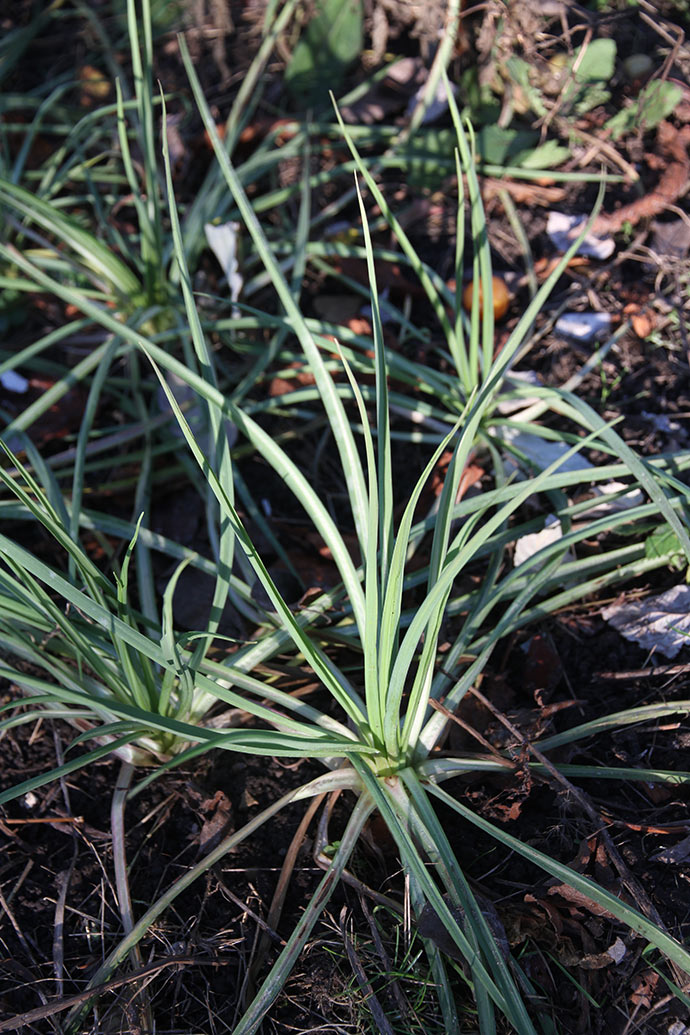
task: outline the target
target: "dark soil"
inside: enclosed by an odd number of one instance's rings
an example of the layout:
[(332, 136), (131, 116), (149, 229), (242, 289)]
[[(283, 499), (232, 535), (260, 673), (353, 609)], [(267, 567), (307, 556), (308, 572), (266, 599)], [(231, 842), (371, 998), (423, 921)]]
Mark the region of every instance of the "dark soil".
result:
[[(2, 1013), (9, 1018), (45, 1007), (45, 1017), (29, 1021), (21, 1030), (48, 1033), (61, 1019), (54, 1006), (81, 991), (85, 979), (122, 934), (113, 886), (109, 802), (120, 764), (107, 759), (7, 806), (2, 831), (3, 954)], [(484, 835), (447, 815), (446, 828), (474, 889), (492, 902), (524, 972), (548, 999), (559, 1031), (577, 1033), (667, 1032), (674, 1018), (685, 1016), (638, 938), (612, 920), (553, 891), (553, 882)], [(249, 955), (269, 906), (285, 854), (304, 809), (296, 804), (283, 812), (179, 896), (142, 941), (142, 961), (160, 966), (140, 984), (126, 984), (100, 996), (96, 1013), (83, 1032), (133, 1030), (144, 985), (160, 1032), (227, 1030), (236, 1016)], [(628, 886), (602, 850), (598, 828), (564, 787), (523, 778), (458, 780), (447, 787), (461, 800), (524, 841), (588, 874), (631, 903), (638, 888), (674, 936), (685, 942), (690, 935), (688, 900), (690, 859), (663, 855), (687, 836), (688, 792), (659, 784), (608, 782), (580, 785), (604, 820), (627, 868)], [(239, 827), (272, 800), (319, 770), (215, 752), (189, 768), (159, 778), (127, 807), (127, 843), (135, 915), (139, 915), (199, 856), (201, 831), (220, 806), (226, 830)], [(365, 958), (377, 962), (364, 909), (376, 912), (385, 946), (401, 968), (400, 986), (409, 1001), (416, 977), (406, 976), (397, 918), (342, 885), (269, 1021), (271, 1031), (367, 1031), (367, 1010), (352, 982), (340, 923), (343, 911)], [(688, 673), (606, 679), (600, 673), (644, 670), (647, 657), (605, 626), (593, 611), (565, 615), (542, 632), (562, 672), (547, 701), (573, 703), (556, 717), (554, 729), (634, 705), (688, 698)], [(672, 717), (593, 739), (559, 761), (675, 769), (684, 766), (690, 740), (688, 728)], [(60, 723), (44, 722), (17, 727), (0, 742), (3, 787), (55, 766), (73, 733)], [(501, 670), (490, 673), (483, 687), (525, 735), (543, 723), (544, 692), (534, 688), (519, 643), (506, 653)], [(385, 840), (376, 851), (365, 846), (355, 861), (356, 874), (369, 885), (402, 900), (394, 850)], [(309, 854), (313, 824), (298, 860), (278, 934), (287, 936), (322, 874)], [(404, 1030), (438, 1030), (430, 996)], [(477, 730), (502, 747), (501, 725), (480, 709), (473, 717)], [(601, 963), (618, 938), (627, 948), (621, 963)], [(381, 991), (382, 1001), (395, 1010), (391, 992)], [(336, 813), (329, 836), (336, 837), (341, 820)], [(124, 965), (116, 972), (123, 980), (130, 969)]]

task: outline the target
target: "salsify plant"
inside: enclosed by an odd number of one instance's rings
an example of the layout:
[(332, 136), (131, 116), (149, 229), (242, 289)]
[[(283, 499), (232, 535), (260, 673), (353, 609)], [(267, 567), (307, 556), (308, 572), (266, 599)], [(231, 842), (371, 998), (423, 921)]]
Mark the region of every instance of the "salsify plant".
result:
[[(365, 213), (361, 205), (374, 315), (374, 388), (365, 394), (343, 352), (340, 358), (347, 382), (337, 387), (226, 156), (220, 165), (311, 369), (340, 457), (360, 557), (354, 559), (342, 531), (296, 464), (254, 419), (226, 398), (216, 385), (194, 298), (167, 164), (171, 223), (180, 282), (200, 373), (193, 373), (153, 341), (124, 327), (153, 365), (203, 482), (218, 504), (222, 541), (219, 579), (249, 606), (249, 581), (232, 574), (233, 552), (239, 553), (268, 596), (272, 608), (264, 629), (221, 664), (207, 654), (214, 634), (180, 635), (173, 624), (172, 596), (183, 565), (200, 561), (188, 552), (169, 581), (158, 624), (132, 606), (128, 589), (130, 564), (136, 541), (174, 553), (170, 543), (157, 539), (141, 520), (134, 528), (117, 577), (106, 578), (71, 534), (74, 522), (104, 531), (124, 530), (102, 515), (71, 513), (41, 455), (28, 445), (30, 468), (11, 456), (0, 477), (15, 499), (4, 514), (39, 521), (70, 559), (65, 575), (5, 535), (0, 536), (0, 641), (3, 672), (36, 707), (7, 719), (5, 725), (46, 713), (69, 720), (79, 731), (74, 743), (96, 743), (86, 754), (3, 794), (3, 801), (115, 750), (128, 766), (156, 765), (155, 771), (213, 748), (269, 756), (322, 759), (324, 774), (283, 796), (204, 856), (137, 918), (128, 904), (123, 850), (118, 853), (118, 887), (125, 934), (92, 976), (88, 987), (95, 990), (139, 943), (156, 919), (191, 882), (291, 802), (347, 791), (354, 805), (313, 897), (234, 1031), (239, 1035), (258, 1030), (346, 869), (368, 818), (377, 810), (395, 841), (416, 915), (431, 907), (463, 956), (480, 1032), (496, 1032), (500, 1013), (515, 1032), (534, 1033), (542, 1027), (536, 992), (516, 961), (508, 958), (455, 854), (435, 806), (441, 800), (470, 831), (480, 830), (598, 904), (666, 957), (679, 974), (690, 973), (690, 954), (663, 927), (593, 881), (507, 833), (443, 790), (444, 782), (462, 773), (511, 771), (517, 763), (511, 755), (451, 755), (440, 750), (448, 723), (466, 693), (477, 683), (498, 640), (531, 620), (541, 594), (568, 584), (566, 551), (585, 535), (656, 517), (665, 519), (677, 534), (677, 550), (690, 551), (682, 516), (687, 492), (667, 463), (643, 464), (595, 414), (586, 435), (545, 469), (521, 481), (505, 480), (497, 463), (495, 487), (457, 505), (460, 478), (512, 354), (505, 350), (489, 367), (408, 492), (400, 518), (394, 518), (399, 494), (393, 475), (388, 371), (378, 310), (375, 265)], [(283, 598), (239, 516), (234, 498), (233, 465), (225, 429), (228, 419), (261, 452), (299, 499), (336, 563), (342, 584), (297, 612)], [(576, 527), (564, 489), (590, 483), (592, 473), (568, 470), (567, 461), (588, 445), (618, 454), (618, 465), (650, 499), (623, 517), (609, 514)], [(690, 701), (616, 714), (532, 743), (529, 765), (536, 775), (688, 782), (690, 773), (553, 764), (548, 754), (558, 746), (643, 718), (690, 710)], [(514, 569), (505, 565), (507, 549), (520, 531), (513, 520), (526, 501), (545, 498), (558, 507), (567, 535)], [(263, 659), (289, 648), (312, 670), (322, 690), (321, 704), (308, 702), (278, 689), (253, 671)], [(208, 407), (211, 446), (201, 448), (164, 374), (181, 377)], [(446, 1032), (460, 1031), (459, 1003), (441, 952), (431, 940), (426, 944)], [(452, 457), (435, 513), (416, 521), (420, 496), (441, 454), (448, 448)], [(345, 669), (327, 643), (358, 645), (362, 666)], [(91, 302), (42, 274), (46, 286), (79, 303), (86, 315), (97, 315)], [(594, 570), (583, 591), (608, 578), (620, 557)], [(483, 574), (462, 599), (452, 594), (463, 574)], [(339, 618), (327, 635), (320, 619), (336, 604)], [(644, 568), (640, 554), (625, 557), (624, 575)], [(79, 1030), (85, 1004), (72, 1011), (66, 1030)], [(425, 566), (409, 572), (409, 558), (424, 552)], [(345, 403), (355, 405), (362, 450)], [(453, 641), (441, 658), (440, 643), (453, 627)], [(212, 708), (230, 706), (219, 718)]]
[[(389, 395), (393, 412), (409, 419), (413, 430), (396, 429), (395, 437), (417, 441), (438, 442), (458, 420), (473, 392), (492, 377), (493, 405), (487, 406), (476, 430), (476, 448), (508, 452), (527, 469), (535, 462), (521, 450), (530, 439), (554, 439), (549, 427), (536, 422), (546, 412), (565, 416), (575, 428), (589, 428), (593, 415), (573, 393), (627, 330), (624, 323), (561, 388), (538, 383), (515, 374), (515, 368), (527, 359), (537, 337), (534, 332), (535, 320), (562, 273), (566, 259), (538, 289), (530, 248), (507, 190), (500, 195), (525, 257), (527, 283), (533, 300), (509, 334), (502, 353), (511, 359), (501, 365), (502, 376), (494, 379), (496, 339), (493, 272), (489, 234), (479, 181), (471, 125), (464, 129), (454, 92), (444, 75), (448, 103), (456, 133), (455, 169), (458, 192), (453, 281), (446, 283), (439, 272), (421, 258), (410, 234), (391, 208), (374, 174), (375, 160), (363, 158), (357, 143), (371, 144), (366, 128), (346, 124), (336, 108), (339, 128), (377, 212), (377, 226), (387, 230), (396, 244), (372, 249), (375, 257), (388, 264), (397, 263), (416, 278), (437, 325), (431, 342), (428, 326), (421, 327), (386, 299), (385, 313), (402, 340), (423, 343), (422, 359), (390, 349), (387, 358), (394, 385)], [(309, 324), (316, 341), (328, 351), (331, 333), (338, 334), (344, 352), (355, 371), (371, 372), (369, 339), (347, 328), (312, 320)], [(367, 250), (363, 245), (318, 238), (306, 244), (306, 257), (321, 273), (338, 279), (337, 262), (345, 258), (363, 260)], [(305, 406), (314, 395), (306, 388), (281, 397), (281, 405)], [(467, 277), (470, 272), (472, 289), (469, 315), (463, 304)], [(590, 219), (595, 217), (602, 202), (606, 176), (599, 175), (600, 194)], [(572, 258), (586, 234), (586, 228), (567, 254)], [(465, 243), (466, 235), (472, 240), (472, 253), (468, 264)], [(343, 277), (345, 291), (359, 287)], [(295, 376), (289, 369), (280, 372), (281, 377)], [(215, 152), (223, 163), (218, 144)], [(204, 104), (197, 89), (197, 102)], [(531, 450), (540, 451), (538, 441)], [(555, 438), (562, 443), (562, 431)]]
[[(10, 453), (0, 476), (8, 496), (0, 502), (3, 519), (35, 522), (59, 545), (65, 564), (47, 563), (6, 534), (0, 535), (0, 673), (28, 697), (23, 711), (8, 704), (2, 729), (46, 715), (65, 719), (78, 731), (71, 745), (85, 752), (1, 795), (4, 802), (114, 752), (123, 762), (113, 822), (117, 888), (124, 935), (89, 981), (95, 990), (139, 943), (155, 920), (190, 883), (291, 802), (347, 791), (354, 805), (322, 882), (235, 1032), (257, 1031), (346, 868), (368, 817), (377, 809), (394, 838), (417, 916), (430, 906), (464, 957), (481, 1033), (496, 1031), (500, 1012), (514, 1032), (534, 1032), (541, 1022), (531, 982), (503, 952), (434, 808), (440, 799), (468, 829), (482, 831), (599, 904), (667, 957), (678, 973), (689, 971), (690, 954), (652, 918), (641, 915), (613, 894), (491, 824), (445, 791), (442, 783), (459, 774), (512, 771), (513, 756), (453, 756), (441, 749), (449, 722), (504, 635), (603, 587), (690, 553), (685, 523), (686, 487), (678, 477), (690, 457), (643, 462), (612, 429), (572, 394), (542, 389), (543, 407), (560, 410), (584, 437), (560, 435), (568, 448), (557, 461), (517, 482), (506, 477), (493, 432), (498, 394), (520, 390), (505, 381), (537, 314), (569, 256), (534, 298), (499, 357), (494, 357), (491, 306), (476, 303), (467, 328), (458, 302), (417, 259), (353, 145), (355, 163), (418, 271), (444, 330), (456, 373), (422, 372), (429, 403), (411, 402), (398, 385), (420, 383), (420, 368), (384, 349), (374, 250), (360, 199), (372, 314), (374, 386), (362, 383), (369, 343), (341, 342), (336, 360), (324, 327), (305, 320), (296, 301), (307, 248), (308, 190), (305, 182), (295, 282), (289, 285), (219, 136), (183, 46), (185, 62), (221, 171), (180, 226), (167, 160), (172, 251), (162, 247), (160, 215), (151, 204), (158, 179), (153, 140), (150, 37), (145, 37), (133, 107), (140, 119), (149, 198), (138, 202), (144, 250), (126, 266), (108, 248), (55, 212), (50, 193), (41, 206), (11, 180), (0, 185), (0, 198), (16, 215), (48, 231), (70, 249), (71, 263), (54, 266), (28, 249), (2, 247), (2, 256), (25, 277), (22, 289), (52, 292), (111, 335), (72, 377), (95, 373), (74, 460), (71, 497), (65, 500), (51, 465), (26, 438), (26, 463)], [(257, 315), (258, 323), (277, 327), (277, 342), (296, 340), (316, 384), (290, 400), (320, 406), (336, 445), (358, 545), (355, 559), (339, 526), (295, 462), (260, 424), (261, 409), (237, 404), (245, 392), (222, 390), (191, 286), (188, 261), (198, 250), (201, 224), (211, 198), (223, 218), (236, 206), (280, 301), (284, 316)], [(122, 811), (134, 770), (148, 765), (152, 776), (213, 748), (324, 762), (324, 774), (282, 797), (187, 870), (141, 917), (134, 917), (128, 898)], [(213, 562), (150, 530), (147, 513), (134, 523), (83, 507), (83, 479), (92, 421), (113, 361), (138, 350), (153, 364), (183, 435), (208, 507), (216, 551)], [(228, 420), (289, 486), (327, 546), (341, 582), (297, 612), (283, 599), (239, 517), (235, 494), (238, 477), (226, 431)], [(440, 420), (432, 455), (410, 489), (393, 478), (391, 410)], [(553, 775), (549, 751), (629, 723), (690, 710), (690, 702), (624, 711), (534, 742), (529, 765), (537, 776)], [(185, 565), (195, 565), (215, 576), (212, 619), (206, 629), (181, 635), (175, 624), (172, 598)], [(458, 184), (467, 177), (477, 276), (485, 301), (490, 298), (490, 255), (471, 149), (455, 108)], [(567, 555), (584, 538), (662, 521), (677, 535), (665, 554), (648, 557), (638, 540), (583, 563)], [(256, 673), (263, 660), (290, 650), (314, 673), (323, 691), (318, 705), (293, 697)], [(516, 538), (542, 521), (522, 519), (523, 503), (544, 500), (561, 521), (565, 535), (516, 568), (505, 563)], [(648, 499), (620, 513), (588, 514), (593, 505), (568, 500), (576, 488), (623, 476)], [(225, 662), (211, 658), (222, 603), (227, 597), (261, 628)], [(459, 482), (477, 443), (485, 443), (493, 468), (492, 489), (457, 504)], [(457, 996), (438, 946), (426, 945), (447, 1032), (459, 1031)], [(560, 778), (611, 778), (686, 782), (688, 773), (559, 765)], [(172, 374), (197, 394), (208, 415), (209, 445), (202, 449), (166, 377)], [(186, 315), (184, 363), (173, 355), (159, 323), (179, 283)], [(127, 545), (113, 579), (92, 561), (80, 535), (114, 536)], [(453, 454), (438, 504), (420, 521), (416, 513), (428, 478), (446, 448)], [(154, 550), (180, 561), (159, 602), (153, 598), (149, 555)], [(593, 471), (570, 470), (566, 463), (588, 444), (612, 456), (611, 464)], [(136, 188), (124, 123), (127, 101), (116, 106), (127, 179)], [(261, 616), (251, 595), (251, 578), (259, 581), (271, 601), (271, 612)], [(338, 660), (337, 645), (361, 651), (361, 666), (355, 673)], [(456, 283), (461, 284), (464, 199), (460, 196)], [(175, 269), (159, 294), (157, 263), (174, 256)], [(130, 38), (138, 41), (134, 4), (128, 3)], [(151, 479), (152, 452), (145, 453), (141, 485)], [(73, 1010), (66, 1028), (79, 1031), (81, 1008)], [(534, 424), (540, 406), (532, 407), (532, 429), (545, 436), (557, 434)], [(114, 310), (100, 304), (109, 291), (121, 300)], [(440, 653), (441, 637), (453, 628), (450, 648)], [(231, 136), (237, 132), (242, 105), (235, 105)], [(130, 590), (130, 568), (137, 569), (138, 595)], [(471, 590), (462, 575), (482, 575)], [(12, 431), (31, 426), (23, 415)], [(408, 496), (395, 520), (401, 491)]]

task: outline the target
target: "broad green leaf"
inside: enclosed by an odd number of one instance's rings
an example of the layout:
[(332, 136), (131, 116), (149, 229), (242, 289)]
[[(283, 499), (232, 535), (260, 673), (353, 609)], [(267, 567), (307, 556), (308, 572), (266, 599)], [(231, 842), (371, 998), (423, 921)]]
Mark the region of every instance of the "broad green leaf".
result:
[(360, 54), (363, 43), (363, 9), (362, 0), (316, 0), (315, 11), (294, 51), (285, 73), (286, 85), (298, 99), (317, 104), (327, 101), (328, 91), (337, 89), (347, 68)]
[(519, 157), (522, 153), (532, 149), (537, 143), (539, 139), (538, 132), (527, 129), (516, 129), (506, 128), (496, 125), (483, 126), (476, 134), (477, 148), (479, 156), (484, 163), (500, 165), (515, 164), (522, 164)]
[(588, 44), (577, 49), (572, 62), (573, 74), (580, 83), (593, 82), (608, 82), (614, 74), (617, 47), (615, 40), (608, 38), (594, 39)]
[[(646, 538), (644, 546), (646, 558), (658, 558), (667, 557), (667, 564), (676, 570), (681, 571), (688, 565), (679, 539), (676, 533), (666, 525), (657, 529)], [(666, 556), (670, 554), (670, 559)]]
[[(432, 189), (437, 187), (455, 171), (454, 150), (457, 143), (455, 130), (431, 128), (418, 130), (397, 153), (404, 163), (408, 183)], [(501, 166), (512, 165), (528, 168), (540, 168), (539, 161), (529, 165), (529, 156), (533, 154), (539, 139), (539, 133), (528, 129), (504, 128), (493, 124), (481, 127), (476, 134), (476, 146), (477, 154), (482, 163)], [(550, 141), (545, 146), (547, 161), (551, 153)]]
[(547, 109), (544, 105), (542, 92), (539, 86), (533, 84), (530, 73), (534, 74), (534, 66), (522, 58), (512, 54), (506, 62), (506, 69), (511, 82), (519, 87), (522, 93), (522, 98), (530, 107), (535, 114), (541, 118), (547, 114)]
[(549, 169), (562, 163), (571, 156), (571, 150), (561, 145), (555, 140), (547, 140), (545, 143), (528, 152), (522, 157), (518, 156), (517, 162), (523, 169)]
[(619, 111), (606, 122), (605, 129), (609, 130), (612, 139), (616, 140), (627, 133), (640, 128), (649, 129), (656, 127), (658, 123), (671, 114), (682, 98), (682, 90), (677, 84), (666, 81), (655, 80), (642, 90), (633, 104)]
[(573, 112), (578, 115), (582, 115), (590, 111), (594, 108), (605, 104), (610, 100), (611, 92), (602, 84), (595, 82), (583, 89), (578, 98), (573, 105)]

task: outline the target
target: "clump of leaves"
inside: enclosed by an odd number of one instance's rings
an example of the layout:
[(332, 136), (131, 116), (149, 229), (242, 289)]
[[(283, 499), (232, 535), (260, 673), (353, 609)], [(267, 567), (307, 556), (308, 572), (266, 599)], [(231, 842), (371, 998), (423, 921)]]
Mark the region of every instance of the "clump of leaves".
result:
[[(541, 292), (525, 315), (522, 328), (495, 358), (489, 305), (491, 269), (481, 246), (480, 200), (473, 194), (471, 212), (486, 316), (480, 324), (476, 298), (468, 344), (443, 312), (465, 398), (400, 508), (391, 459), (391, 404), (374, 255), (364, 204), (360, 207), (371, 290), (375, 384), (365, 387), (343, 349), (339, 354), (346, 381), (336, 385), (322, 350), (300, 310), (223, 146), (184, 46), (185, 63), (222, 172), (316, 382), (315, 392), (336, 444), (357, 542), (357, 561), (328, 509), (298, 467), (260, 425), (219, 390), (195, 302), (167, 161), (166, 174), (176, 263), (199, 374), (188, 369), (152, 339), (100, 314), (101, 324), (137, 343), (154, 367), (204, 487), (218, 508), (219, 548), (214, 605), (230, 592), (246, 600), (248, 585), (232, 574), (236, 552), (271, 600), (272, 626), (222, 664), (208, 659), (213, 627), (192, 641), (175, 630), (170, 603), (181, 565), (168, 584), (160, 622), (136, 612), (128, 595), (128, 568), (136, 540), (155, 541), (142, 522), (133, 531), (121, 569), (112, 581), (100, 572), (69, 534), (74, 520), (39, 456), (31, 454), (37, 477), (13, 457), (1, 480), (15, 496), (15, 513), (41, 523), (71, 559), (66, 577), (6, 536), (0, 537), (4, 560), (0, 573), (0, 642), (7, 655), (31, 665), (3, 662), (4, 672), (38, 707), (71, 720), (96, 747), (83, 758), (14, 788), (4, 800), (115, 749), (164, 767), (214, 747), (258, 755), (322, 760), (325, 774), (278, 799), (190, 868), (138, 918), (124, 913), (125, 935), (90, 979), (90, 989), (105, 980), (187, 886), (291, 802), (342, 791), (349, 793), (352, 810), (318, 888), (234, 1032), (242, 1035), (258, 1030), (341, 878), (369, 816), (377, 809), (396, 844), (416, 916), (436, 916), (464, 961), (481, 1035), (495, 1032), (499, 1013), (519, 1035), (536, 1033), (541, 1018), (535, 991), (515, 960), (508, 959), (439, 821), (436, 805), (442, 801), (468, 832), (481, 831), (602, 907), (680, 968), (690, 973), (690, 953), (667, 932), (595, 882), (515, 838), (447, 793), (441, 784), (458, 774), (514, 771), (518, 763), (511, 755), (452, 755), (438, 750), (455, 710), (482, 673), (500, 639), (531, 621), (537, 597), (568, 583), (568, 547), (631, 518), (611, 514), (574, 527), (574, 508), (561, 490), (590, 482), (593, 474), (568, 465), (588, 444), (614, 454), (631, 480), (649, 495), (634, 516), (665, 520), (689, 559), (690, 543), (681, 513), (688, 491), (660, 465), (645, 464), (600, 419), (568, 397), (562, 405), (586, 432), (567, 441), (552, 463), (522, 481), (507, 480), (496, 448), (492, 488), (457, 504), (460, 481), (481, 429), (489, 426), (498, 392), (527, 326), (546, 295)], [(237, 512), (233, 460), (225, 431), (228, 419), (291, 487), (337, 565), (342, 585), (295, 613), (282, 596)], [(594, 733), (589, 725), (535, 741), (528, 764), (534, 774), (688, 782), (686, 773), (551, 764), (548, 752)], [(514, 524), (528, 498), (556, 503), (566, 534), (515, 568), (506, 564), (507, 553), (524, 526)], [(260, 661), (286, 648), (302, 659), (325, 692), (319, 707), (276, 688), (254, 670)], [(195, 390), (208, 410), (209, 444), (202, 448), (165, 377), (170, 371)], [(459, 1032), (456, 998), (436, 939), (425, 942), (447, 1033)], [(418, 502), (437, 461), (447, 448), (452, 455), (437, 506), (422, 522), (417, 519)], [(320, 617), (337, 601), (338, 619), (327, 640), (359, 645), (362, 665), (353, 673), (326, 644)], [(458, 171), (472, 177), (473, 164), (463, 128), (458, 120)], [(632, 711), (598, 720), (598, 732), (640, 718)], [(208, 714), (220, 702), (233, 709), (220, 729)], [(353, 407), (362, 431), (363, 462), (348, 407)], [(77, 1031), (87, 1004), (74, 1009), (67, 1026)], [(609, 557), (599, 580), (622, 576)], [(567, 599), (590, 590), (578, 575)], [(558, 605), (558, 595), (538, 604), (541, 614)], [(81, 297), (82, 311), (96, 317), (97, 307)], [(687, 702), (665, 707), (665, 713), (690, 710)], [(457, 590), (458, 580), (467, 573), (472, 589)], [(424, 564), (409, 565), (423, 546)]]

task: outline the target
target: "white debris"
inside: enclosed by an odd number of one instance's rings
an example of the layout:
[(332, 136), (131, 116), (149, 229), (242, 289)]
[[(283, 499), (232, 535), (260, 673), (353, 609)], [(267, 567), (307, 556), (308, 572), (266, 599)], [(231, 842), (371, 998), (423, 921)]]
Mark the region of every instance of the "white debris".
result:
[[(547, 232), (553, 243), (559, 251), (565, 252), (579, 235), (587, 221), (587, 216), (569, 215), (555, 211), (550, 211), (547, 223)], [(588, 256), (599, 259), (607, 259), (612, 255), (615, 248), (615, 241), (610, 237), (603, 238), (589, 233), (580, 244), (577, 254)]]
[(620, 937), (617, 937), (613, 944), (606, 950), (607, 954), (611, 957), (616, 964), (620, 963), (626, 955), (627, 949)]
[(542, 549), (552, 544), (563, 536), (561, 523), (555, 515), (548, 515), (544, 527), (541, 531), (525, 535), (516, 540), (513, 563), (516, 568), (529, 559)]
[(23, 394), (29, 389), (30, 385), (28, 380), (14, 370), (8, 370), (0, 374), (0, 382), (7, 391)]
[(222, 269), (230, 289), (230, 296), (233, 303), (238, 301), (243, 284), (243, 279), (239, 271), (239, 266), (237, 257), (240, 223), (230, 221), (221, 225), (205, 224), (204, 229), (207, 241)]
[[(601, 498), (601, 502), (594, 503), (591, 509), (586, 511), (588, 517), (600, 517), (639, 506), (646, 500), (642, 490), (635, 489), (624, 492), (628, 487), (624, 482), (612, 481), (593, 488), (594, 497)], [(625, 492), (617, 497), (615, 494)]]
[(611, 314), (598, 312), (568, 312), (562, 314), (557, 320), (554, 328), (556, 333), (583, 342), (588, 342), (597, 338), (604, 337), (610, 333), (612, 320)]

